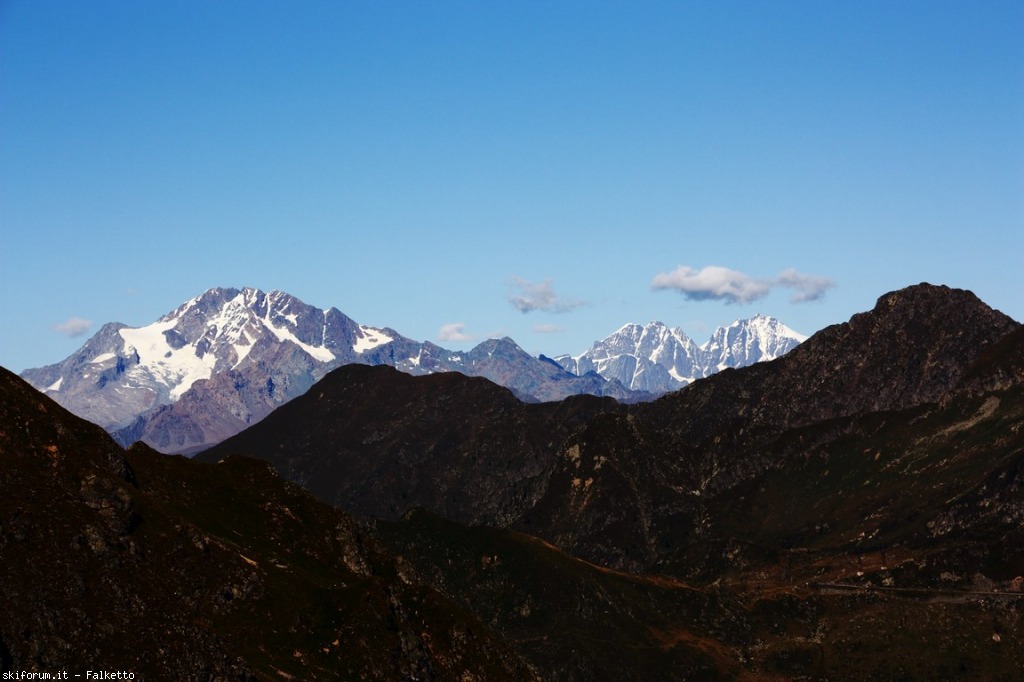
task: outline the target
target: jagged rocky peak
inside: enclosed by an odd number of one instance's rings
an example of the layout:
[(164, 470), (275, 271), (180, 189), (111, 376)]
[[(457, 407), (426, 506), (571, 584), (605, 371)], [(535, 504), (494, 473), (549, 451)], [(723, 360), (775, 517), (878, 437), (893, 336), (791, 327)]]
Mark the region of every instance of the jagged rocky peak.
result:
[(777, 358), (791, 350), (808, 338), (793, 330), (774, 318), (759, 314), (747, 320), (737, 320), (727, 326), (718, 328), (710, 340), (700, 347), (710, 371), (716, 371), (729, 367), (740, 367)]
[(647, 355), (652, 355), (677, 345), (687, 347), (696, 345), (679, 327), (671, 328), (659, 321), (653, 321), (645, 325), (630, 323), (625, 325), (606, 339), (595, 344), (595, 348), (600, 346), (612, 352), (631, 352), (638, 351)]
[(751, 319), (734, 321), (731, 325), (717, 329), (709, 341), (699, 346), (681, 329), (656, 321), (643, 325), (631, 323), (625, 325), (608, 337), (595, 343), (591, 349), (579, 356), (562, 355), (555, 359), (565, 370), (581, 375), (591, 371), (609, 380), (617, 380), (630, 389), (659, 394), (679, 389), (700, 378), (706, 377), (727, 367), (741, 367), (779, 357), (801, 343), (806, 337), (794, 331), (774, 318), (758, 315)]
[(217, 287), (201, 293), (145, 327), (107, 324), (75, 353), (60, 363), (24, 372), (22, 377), (76, 414), (110, 430), (123, 445), (140, 439), (162, 451), (191, 453), (224, 439), (266, 416), (273, 409), (308, 389), (329, 371), (343, 364), (391, 365), (413, 374), (453, 371), (482, 376), (514, 390), (524, 401), (555, 400), (579, 393), (608, 395), (627, 400), (637, 399), (638, 394), (598, 376), (576, 377), (524, 352), (512, 339), (491, 339), (468, 353), (448, 351), (432, 344), (413, 341), (388, 328), (377, 328), (357, 323), (335, 308), (319, 309), (285, 292)]
[(251, 345), (268, 330), (280, 340), (292, 340), (304, 345), (304, 349), (319, 360), (329, 362), (337, 357), (328, 347), (326, 331), (328, 312), (304, 303), (292, 295), (275, 290), (268, 293), (252, 288), (213, 288), (187, 302), (160, 320), (166, 323), (175, 322), (173, 333), (193, 343), (205, 340), (209, 343), (220, 341), (231, 346), (238, 363), (248, 354), (244, 347)]
[[(271, 366), (278, 379), (284, 375), (308, 377), (296, 385), (306, 385), (342, 362), (358, 361), (360, 354), (393, 340), (393, 334), (357, 324), (335, 309), (323, 311), (279, 290), (267, 293), (255, 288), (212, 288), (189, 300), (149, 325), (134, 328), (119, 323), (106, 325), (77, 352), (59, 364), (24, 372), (24, 377), (38, 389), (45, 391), (71, 411), (111, 430), (126, 427), (143, 412), (176, 402), (198, 382), (228, 372), (244, 373)], [(264, 382), (272, 377), (263, 375), (259, 381)]]
[(691, 399), (717, 392), (723, 395), (736, 391), (775, 397), (757, 418), (778, 421), (790, 426), (866, 412), (887, 411), (939, 400), (958, 387), (966, 371), (984, 353), (1021, 325), (985, 304), (971, 292), (922, 283), (881, 296), (872, 310), (854, 315), (847, 323), (833, 325), (820, 331), (772, 365), (774, 372), (738, 373), (731, 378), (716, 377), (699, 391), (695, 385)]

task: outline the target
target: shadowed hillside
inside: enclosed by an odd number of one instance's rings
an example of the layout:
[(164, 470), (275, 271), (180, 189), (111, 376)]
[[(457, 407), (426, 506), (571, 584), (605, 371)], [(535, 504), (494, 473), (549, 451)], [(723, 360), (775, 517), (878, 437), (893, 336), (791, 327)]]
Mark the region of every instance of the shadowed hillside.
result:
[(97, 427), (77, 419), (9, 373), (0, 373), (0, 454), (5, 495), (0, 502), (0, 557), (6, 566), (0, 613), (0, 662), (9, 670), (89, 666), (133, 670), (156, 679), (689, 680), (1017, 680), (1024, 676), (1024, 382), (1024, 340), (1020, 326), (965, 292), (923, 285), (883, 296), (874, 310), (823, 331), (780, 360), (719, 374), (645, 406), (580, 395), (559, 403), (527, 404), (489, 381), (452, 374), (413, 378), (386, 367), (343, 366), (262, 422), (196, 461), (160, 455), (141, 445), (124, 451)]

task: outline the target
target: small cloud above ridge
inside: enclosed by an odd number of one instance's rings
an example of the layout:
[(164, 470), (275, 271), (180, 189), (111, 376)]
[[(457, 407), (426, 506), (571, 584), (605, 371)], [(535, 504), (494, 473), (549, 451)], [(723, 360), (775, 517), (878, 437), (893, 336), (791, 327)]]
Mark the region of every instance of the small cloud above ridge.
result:
[(509, 300), (516, 309), (525, 314), (537, 310), (556, 313), (565, 313), (585, 305), (585, 302), (561, 297), (554, 291), (551, 285), (551, 279), (547, 279), (542, 282), (534, 283), (519, 277), (511, 277), (512, 286), (519, 290), (510, 296)]
[(833, 281), (825, 277), (803, 274), (791, 268), (782, 272), (777, 279), (778, 286), (796, 290), (790, 300), (794, 303), (798, 303), (821, 300), (827, 290), (835, 286)]
[(461, 342), (474, 340), (474, 336), (465, 331), (466, 324), (459, 322), (443, 324), (437, 332), (437, 341), (451, 341)]
[(63, 322), (52, 325), (51, 329), (69, 338), (76, 338), (82, 336), (87, 333), (94, 323), (90, 320), (78, 317), (72, 317)]

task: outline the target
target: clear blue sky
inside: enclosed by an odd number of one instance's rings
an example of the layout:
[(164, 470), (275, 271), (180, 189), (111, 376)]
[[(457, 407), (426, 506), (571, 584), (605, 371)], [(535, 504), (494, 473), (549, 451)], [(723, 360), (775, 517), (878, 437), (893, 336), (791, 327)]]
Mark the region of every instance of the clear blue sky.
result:
[(409, 337), (463, 349), (490, 335), (510, 335), (533, 354), (579, 353), (626, 322), (665, 321), (703, 342), (714, 327), (761, 311), (806, 334), (870, 308), (879, 294), (923, 280), (966, 288), (1020, 321), (1024, 311), (1024, 2), (1005, 2), (680, 2), (445, 2), (138, 2), (9, 0), (0, 6), (0, 363), (15, 371), (62, 360), (107, 320), (144, 325), (211, 286), (283, 289), (318, 307), (335, 306), (361, 323), (394, 328)]

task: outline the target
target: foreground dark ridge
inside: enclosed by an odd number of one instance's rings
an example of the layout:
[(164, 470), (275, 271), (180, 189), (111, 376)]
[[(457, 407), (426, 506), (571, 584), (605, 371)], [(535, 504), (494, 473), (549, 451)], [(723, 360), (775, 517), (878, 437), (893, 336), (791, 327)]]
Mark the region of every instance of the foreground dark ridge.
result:
[[(278, 477), (265, 463), (240, 457), (209, 465), (162, 455), (142, 445), (123, 451), (98, 427), (77, 418), (7, 371), (0, 369), (0, 476), (6, 493), (0, 500), (0, 559), (5, 569), (0, 595), (0, 667), (3, 672), (118, 670), (151, 680), (530, 680), (599, 679), (645, 680), (734, 679), (743, 672), (731, 647), (750, 645), (752, 629), (733, 596), (680, 583), (620, 574), (583, 562), (531, 537), (506, 531), (466, 528), (423, 512), (370, 533), (358, 530), (350, 517)], [(487, 570), (472, 604), (453, 586), (435, 585), (429, 561), (452, 565), (444, 557), (456, 557)], [(388, 551), (413, 537), (415, 563)]]
[(98, 427), (78, 419), (5, 370), (0, 370), (0, 472), (4, 493), (0, 501), (0, 559), (5, 570), (0, 598), (0, 660), (4, 671), (123, 670), (151, 680), (404, 679), (531, 679), (530, 666), (475, 618), (433, 590), (408, 578), (399, 562), (361, 532), (347, 515), (316, 501), (301, 489), (280, 479), (264, 462), (240, 459), (213, 466), (161, 455), (141, 445), (125, 452)]
[[(282, 452), (315, 442), (345, 446), (303, 455), (343, 470), (351, 449), (363, 455), (372, 474), (359, 483), (396, 506), (390, 517), (359, 531), (350, 518), (285, 482), (264, 465), (237, 456), (209, 465), (140, 449), (121, 450), (97, 428), (79, 421), (8, 373), (0, 372), (0, 558), (6, 570), (0, 613), (0, 658), (5, 670), (80, 665), (141, 670), (154, 679), (654, 679), (1017, 680), (1024, 676), (1021, 612), (1024, 560), (1024, 339), (1019, 326), (963, 292), (917, 286), (880, 299), (877, 309), (831, 330), (818, 371), (856, 370), (857, 381), (830, 395), (826, 385), (794, 386), (772, 370), (736, 371), (641, 408), (586, 397), (549, 405), (524, 405), (493, 385), (456, 376), (394, 384), (388, 370), (330, 375), (307, 396), (311, 411), (291, 414), (310, 440), (272, 441)], [(506, 528), (472, 527), (415, 509), (399, 517), (403, 492), (428, 495), (433, 481), (450, 480), (444, 498), (464, 514), (522, 513), (506, 524), (542, 535), (543, 540)], [(856, 392), (888, 371), (901, 389), (883, 397)], [(796, 412), (767, 387), (787, 389), (804, 407)], [(537, 475), (515, 478), (520, 462), (533, 460)], [(380, 405), (401, 406), (418, 410), (381, 416)], [(376, 479), (394, 465), (406, 479)], [(354, 416), (313, 405), (360, 409)]]
[[(637, 572), (671, 564), (682, 554), (691, 562), (693, 545), (701, 547), (716, 534), (706, 524), (710, 498), (728, 499), (735, 487), (767, 474), (857, 428), (856, 417), (933, 403), (955, 392), (978, 358), (1020, 325), (964, 291), (922, 284), (881, 297), (874, 309), (818, 333), (777, 361), (720, 373), (652, 403), (626, 406), (583, 396), (555, 404), (523, 405), (508, 392), (486, 382), (453, 375), (415, 379), (383, 368), (341, 367), (306, 394), (262, 422), (200, 456), (212, 461), (234, 452), (268, 459), (288, 478), (308, 487), (318, 496), (357, 515), (393, 518), (418, 505), (458, 521), (519, 528), (598, 563)], [(825, 443), (809, 443), (794, 430), (830, 423)]]

